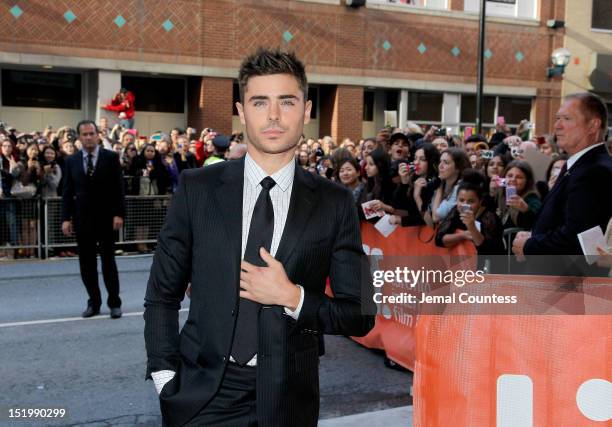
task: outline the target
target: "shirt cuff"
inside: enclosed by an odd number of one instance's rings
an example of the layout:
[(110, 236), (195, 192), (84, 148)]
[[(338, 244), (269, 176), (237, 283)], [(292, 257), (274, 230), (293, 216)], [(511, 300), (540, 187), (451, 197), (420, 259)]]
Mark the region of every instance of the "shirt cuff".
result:
[(166, 383), (173, 379), (175, 372), (170, 370), (161, 370), (163, 371), (152, 372), (151, 375), (158, 395), (160, 394), (162, 389)]
[(304, 299), (304, 290), (302, 286), (298, 285), (295, 285), (300, 288), (300, 300), (298, 305), (294, 312), (292, 311), (286, 307), (284, 307), (285, 314), (291, 316), (294, 320), (298, 320), (299, 315), (301, 311)]

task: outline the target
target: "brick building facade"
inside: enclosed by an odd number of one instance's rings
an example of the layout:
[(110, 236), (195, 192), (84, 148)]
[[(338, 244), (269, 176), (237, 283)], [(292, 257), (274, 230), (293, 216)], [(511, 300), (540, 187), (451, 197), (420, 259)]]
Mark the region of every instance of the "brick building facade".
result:
[[(43, 127), (55, 120), (101, 116), (100, 108), (127, 80), (144, 88), (137, 96), (137, 125), (144, 133), (172, 126), (214, 127), (225, 133), (241, 127), (232, 113), (237, 72), (241, 59), (259, 46), (281, 46), (295, 51), (307, 66), (308, 77), (317, 100), (315, 116), (305, 132), (311, 136), (330, 134), (336, 139), (368, 136), (385, 123), (384, 111), (396, 111), (396, 121), (401, 127), (408, 120), (446, 125), (458, 129), (472, 123), (477, 64), (478, 15), (472, 11), (474, 0), (420, 0), (421, 7), (370, 0), (365, 7), (351, 8), (342, 0), (115, 0), (100, 2), (95, 0), (14, 0), (0, 4), (0, 64), (3, 86), (0, 114), (5, 122), (30, 120), (32, 128)], [(547, 19), (564, 19), (565, 0), (505, 0), (515, 4), (515, 15), (488, 17), (485, 94), (490, 98), (484, 124), (493, 125), (496, 116), (513, 117), (512, 105), (535, 121), (537, 133), (549, 132), (561, 95), (561, 81), (545, 77), (551, 51), (563, 45), (563, 30), (548, 29)], [(41, 73), (78, 73), (81, 99), (70, 109), (36, 105), (36, 96), (27, 102), (4, 90), (4, 86), (29, 85)], [(175, 84), (184, 105), (165, 106), (167, 100), (154, 98), (169, 88), (163, 82)], [(534, 10), (524, 17), (520, 10)], [(37, 84), (58, 80), (46, 78)]]

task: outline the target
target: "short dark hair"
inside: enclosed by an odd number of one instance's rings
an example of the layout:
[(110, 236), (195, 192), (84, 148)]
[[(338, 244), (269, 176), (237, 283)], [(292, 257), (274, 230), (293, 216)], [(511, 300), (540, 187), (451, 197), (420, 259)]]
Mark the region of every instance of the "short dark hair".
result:
[(81, 126), (88, 125), (93, 125), (95, 129), (96, 134), (100, 132), (99, 131), (96, 123), (92, 120), (87, 119), (79, 122), (76, 127), (77, 134), (81, 135), (80, 134), (80, 130)]
[(608, 113), (607, 106), (599, 96), (589, 92), (583, 92), (571, 94), (565, 97), (566, 101), (574, 100), (579, 100), (584, 111), (584, 115), (589, 119), (597, 118), (601, 120), (600, 131), (604, 134), (601, 136), (605, 137), (607, 131)]
[(458, 186), (458, 192), (462, 190), (473, 191), (476, 193), (479, 200), (483, 200), (482, 199), (486, 193), (486, 180), (483, 174), (479, 171), (475, 169), (469, 168), (464, 170), (461, 176), (461, 181)]
[(249, 78), (256, 76), (263, 76), (277, 74), (288, 74), (296, 78), (300, 89), (303, 93), (305, 103), (308, 96), (308, 86), (304, 64), (291, 52), (285, 52), (279, 49), (271, 49), (259, 48), (255, 53), (247, 57), (241, 64), (238, 77), (240, 98), (241, 102), (244, 102), (244, 96)]

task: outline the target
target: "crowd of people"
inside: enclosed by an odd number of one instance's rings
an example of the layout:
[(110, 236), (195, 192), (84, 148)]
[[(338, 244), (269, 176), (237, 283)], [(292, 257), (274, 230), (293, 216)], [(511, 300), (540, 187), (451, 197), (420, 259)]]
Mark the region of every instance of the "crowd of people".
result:
[[(296, 150), (296, 160), (299, 166), (351, 189), (361, 219), (365, 221), (364, 204), (374, 211), (388, 214), (390, 223), (402, 226), (430, 225), (436, 228), (435, 244), (449, 248), (466, 240), (473, 241), (480, 255), (503, 255), (509, 251), (503, 237), (506, 229), (531, 230), (547, 193), (552, 188), (568, 158), (567, 154), (558, 148), (552, 135), (530, 136), (530, 123), (525, 119), (514, 132), (505, 123), (498, 124), (491, 136), (471, 135), (464, 139), (433, 126), (426, 129), (409, 122), (406, 128), (383, 128), (373, 137), (355, 141), (348, 138), (338, 142), (327, 136), (317, 140), (302, 138)], [(207, 127), (198, 134), (194, 128), (173, 128), (167, 134), (160, 131), (146, 137), (120, 123), (112, 127), (104, 117), (97, 123), (101, 146), (118, 154), (123, 172), (126, 195), (149, 196), (172, 194), (183, 169), (203, 167), (221, 161), (237, 159), (245, 155), (247, 147), (240, 132), (226, 137)], [(21, 134), (13, 128), (0, 124), (1, 199), (16, 199), (61, 196), (66, 159), (81, 148), (75, 130), (68, 127)], [(17, 211), (20, 205), (5, 205), (3, 217), (9, 244), (17, 246), (36, 242), (34, 218), (24, 221)], [(533, 165), (527, 160), (530, 152), (539, 152), (548, 159), (545, 177), (537, 181)], [(22, 256), (34, 256), (32, 249), (18, 252)], [(378, 216), (367, 221), (379, 220)]]

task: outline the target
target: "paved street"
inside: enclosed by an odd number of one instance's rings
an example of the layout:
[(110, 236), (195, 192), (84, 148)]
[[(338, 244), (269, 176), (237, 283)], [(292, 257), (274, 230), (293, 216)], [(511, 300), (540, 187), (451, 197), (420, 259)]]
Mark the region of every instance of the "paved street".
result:
[[(86, 295), (78, 274), (77, 260), (61, 260), (44, 262), (0, 263), (0, 337), (2, 376), (0, 391), (0, 408), (5, 415), (7, 407), (66, 407), (69, 416), (60, 422), (17, 423), (9, 424), (6, 418), (0, 420), (0, 425), (74, 425), (97, 426), (161, 425), (157, 397), (152, 383), (144, 380), (146, 360), (143, 333), (143, 300), (151, 257), (122, 258), (118, 261), (121, 280), (124, 318), (112, 321), (105, 306), (101, 316), (85, 320), (79, 317), (85, 305)], [(412, 374), (385, 368), (381, 354), (364, 348), (345, 338), (327, 336), (326, 340), (327, 354), (321, 360), (321, 418), (331, 425), (357, 425), (366, 422), (363, 414), (357, 418), (344, 416), (403, 407), (412, 403), (408, 394), (412, 381)], [(407, 410), (382, 411), (405, 421)], [(185, 300), (180, 318), (183, 322), (187, 317), (188, 301)]]

